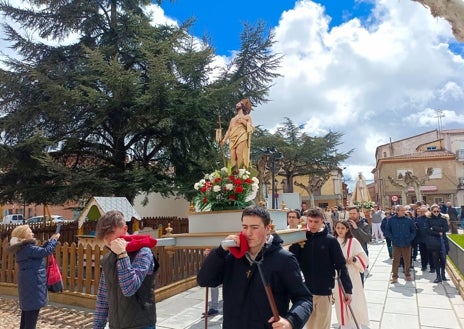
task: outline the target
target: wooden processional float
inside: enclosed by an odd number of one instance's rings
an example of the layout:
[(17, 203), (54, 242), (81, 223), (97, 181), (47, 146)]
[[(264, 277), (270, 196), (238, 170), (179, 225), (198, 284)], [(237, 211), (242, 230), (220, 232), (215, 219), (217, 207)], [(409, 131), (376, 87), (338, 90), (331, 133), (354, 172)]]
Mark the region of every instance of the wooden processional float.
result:
[[(241, 229), (241, 218), (242, 210), (225, 210), (223, 211), (190, 212), (188, 217), (189, 221), (189, 233), (177, 234), (173, 233), (171, 228), (167, 227), (165, 235), (158, 239), (157, 246), (168, 246), (186, 248), (211, 247), (218, 246), (227, 235), (240, 233)], [(284, 240), (284, 244), (287, 245), (306, 240), (305, 233), (307, 229), (287, 229), (286, 210), (268, 209), (271, 217), (271, 223), (274, 232), (278, 234)]]

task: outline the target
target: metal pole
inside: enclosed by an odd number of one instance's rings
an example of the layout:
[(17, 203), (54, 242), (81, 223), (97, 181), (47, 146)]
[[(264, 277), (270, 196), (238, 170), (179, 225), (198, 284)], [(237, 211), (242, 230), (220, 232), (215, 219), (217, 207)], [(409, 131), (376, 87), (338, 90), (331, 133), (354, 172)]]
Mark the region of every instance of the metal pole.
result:
[(271, 154), (271, 158), (272, 164), (271, 162), (272, 180), (272, 209), (276, 209), (275, 186), (275, 159), (274, 154), (275, 153)]
[(205, 318), (204, 327), (206, 329), (208, 328), (208, 302), (209, 298), (208, 295), (209, 287), (206, 287), (205, 300), (205, 315), (204, 320)]

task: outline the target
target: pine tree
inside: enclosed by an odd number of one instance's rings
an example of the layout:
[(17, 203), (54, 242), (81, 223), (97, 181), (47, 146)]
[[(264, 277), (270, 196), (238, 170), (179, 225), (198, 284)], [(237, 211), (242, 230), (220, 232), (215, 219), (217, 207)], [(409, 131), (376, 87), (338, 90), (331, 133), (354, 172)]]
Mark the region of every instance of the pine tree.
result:
[[(66, 200), (98, 195), (126, 196), (131, 202), (138, 193), (159, 192), (166, 195), (176, 192), (189, 196), (195, 181), (220, 163), (220, 154), (214, 142), (214, 130), (218, 116), (227, 119), (233, 114), (234, 104), (243, 96), (250, 97), (256, 106), (264, 101), (280, 60), (280, 56), (270, 53), (273, 35), (266, 31), (263, 23), (244, 27), (241, 50), (226, 69), (222, 70), (215, 80), (211, 79), (214, 51), (205, 41), (199, 42), (188, 34), (189, 21), (179, 27), (153, 24), (146, 10), (151, 1), (135, 0), (29, 1), (27, 9), (15, 7), (4, 1), (0, 1), (0, 11), (8, 18), (26, 29), (37, 33), (37, 37), (28, 37), (10, 25), (4, 25), (5, 36), (18, 56), (7, 58), (0, 72), (0, 128), (3, 133), (0, 151), (0, 202), (13, 201), (20, 197), (25, 202), (61, 203)], [(18, 165), (22, 157), (29, 159), (27, 167)], [(63, 43), (71, 35), (76, 41)]]

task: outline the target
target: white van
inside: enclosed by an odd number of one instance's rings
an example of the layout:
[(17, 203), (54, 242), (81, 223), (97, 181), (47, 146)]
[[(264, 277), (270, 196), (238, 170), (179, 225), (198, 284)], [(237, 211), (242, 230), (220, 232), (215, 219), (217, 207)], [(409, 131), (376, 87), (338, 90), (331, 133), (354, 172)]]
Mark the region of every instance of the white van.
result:
[(22, 214), (10, 214), (5, 216), (4, 216), (2, 221), (4, 225), (5, 224), (21, 224), (25, 223), (25, 220)]

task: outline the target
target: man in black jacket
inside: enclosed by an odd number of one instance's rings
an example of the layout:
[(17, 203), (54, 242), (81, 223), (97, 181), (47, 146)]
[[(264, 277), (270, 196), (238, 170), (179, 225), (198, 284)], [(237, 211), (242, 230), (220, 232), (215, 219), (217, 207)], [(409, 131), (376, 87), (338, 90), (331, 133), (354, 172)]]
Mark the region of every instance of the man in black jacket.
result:
[(458, 229), (457, 231), (458, 225), (458, 215), (457, 210), (453, 207), (451, 202), (449, 200), (446, 204), (447, 210), (446, 214), (447, 213), (449, 217), (449, 220), (451, 232), (453, 234), (458, 234)]
[(307, 240), (302, 243), (293, 244), (289, 250), (296, 255), (304, 275), (306, 285), (313, 295), (314, 310), (311, 315), (306, 325), (306, 329), (329, 329), (331, 324), (332, 302), (331, 304), (332, 291), (335, 281), (335, 276), (339, 275), (346, 293), (345, 303), (348, 305), (351, 301), (352, 285), (346, 266), (346, 261), (339, 243), (332, 235), (328, 234), (328, 230), (324, 223), (324, 216), (321, 210), (317, 209), (312, 209), (308, 211), (307, 220), (307, 226), (309, 231), (306, 234)]
[[(205, 260), (197, 276), (198, 284), (203, 287), (212, 287), (223, 284), (223, 329), (263, 329), (272, 327), (302, 329), (312, 310), (312, 297), (305, 285), (301, 274), (301, 270), (295, 257), (281, 246), (282, 240), (279, 236), (270, 234), (270, 216), (267, 210), (261, 207), (253, 206), (245, 209), (242, 214), (242, 230), (240, 235), (228, 235), (225, 240), (234, 240), (237, 247), (228, 247), (224, 244), (212, 250)], [(257, 268), (257, 262), (259, 262), (266, 280), (269, 283), (279, 316), (279, 320), (275, 321), (260, 274)]]

